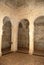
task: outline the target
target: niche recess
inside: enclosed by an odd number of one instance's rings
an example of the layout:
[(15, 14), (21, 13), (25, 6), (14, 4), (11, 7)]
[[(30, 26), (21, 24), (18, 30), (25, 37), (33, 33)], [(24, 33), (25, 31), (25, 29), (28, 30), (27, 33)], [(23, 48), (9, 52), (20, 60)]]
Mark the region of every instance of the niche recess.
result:
[(34, 29), (34, 54), (39, 55), (44, 55), (44, 16), (41, 16), (39, 17), (35, 20), (34, 25), (35, 26)]
[(18, 50), (19, 52), (28, 53), (29, 51), (29, 21), (26, 19), (24, 19), (19, 22), (18, 31)]
[(10, 17), (5, 16), (3, 20), (3, 28), (2, 41), (2, 54), (5, 54), (11, 51), (11, 35), (12, 29), (11, 22), (9, 18)]

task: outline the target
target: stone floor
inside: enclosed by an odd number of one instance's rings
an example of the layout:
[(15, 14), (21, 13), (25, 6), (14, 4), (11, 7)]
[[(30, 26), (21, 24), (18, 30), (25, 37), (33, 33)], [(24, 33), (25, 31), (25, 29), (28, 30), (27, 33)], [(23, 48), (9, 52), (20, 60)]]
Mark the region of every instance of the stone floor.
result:
[(19, 52), (15, 52), (13, 53), (12, 53), (5, 55), (1, 57), (0, 58), (0, 65), (44, 65), (44, 57), (40, 56), (38, 56), (32, 55), (32, 56), (28, 54), (18, 53)]

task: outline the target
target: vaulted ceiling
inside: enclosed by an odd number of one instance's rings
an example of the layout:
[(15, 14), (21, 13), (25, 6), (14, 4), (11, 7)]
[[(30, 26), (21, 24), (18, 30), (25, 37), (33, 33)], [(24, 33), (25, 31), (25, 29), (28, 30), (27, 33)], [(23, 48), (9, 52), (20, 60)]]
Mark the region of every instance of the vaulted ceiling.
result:
[(31, 0), (0, 0), (0, 2), (4, 3), (4, 4), (12, 6), (11, 5), (14, 7), (20, 7), (20, 6), (28, 4)]
[(9, 6), (16, 7), (25, 6), (31, 4), (29, 3), (35, 1), (35, 3), (44, 2), (44, 0), (0, 0), (0, 2), (1, 2)]

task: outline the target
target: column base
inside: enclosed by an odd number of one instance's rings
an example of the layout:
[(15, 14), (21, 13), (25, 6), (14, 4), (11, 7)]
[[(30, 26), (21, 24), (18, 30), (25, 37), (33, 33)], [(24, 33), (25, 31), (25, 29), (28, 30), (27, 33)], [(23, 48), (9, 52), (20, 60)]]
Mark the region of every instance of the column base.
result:
[(32, 55), (33, 55), (33, 51), (29, 51), (29, 54)]

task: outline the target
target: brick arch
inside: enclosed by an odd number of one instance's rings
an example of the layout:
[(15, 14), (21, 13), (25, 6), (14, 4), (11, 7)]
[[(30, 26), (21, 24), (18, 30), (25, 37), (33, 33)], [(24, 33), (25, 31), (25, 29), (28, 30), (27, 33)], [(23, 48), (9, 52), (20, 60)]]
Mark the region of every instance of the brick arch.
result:
[(28, 53), (29, 51), (29, 21), (27, 19), (23, 19), (19, 22), (18, 31), (18, 51), (21, 52)]
[(44, 55), (43, 51), (44, 53), (44, 16), (39, 16), (34, 22), (34, 48), (35, 54), (42, 55)]
[(3, 20), (3, 27), (2, 40), (2, 54), (5, 54), (11, 51), (11, 37), (12, 29), (12, 25), (9, 17), (5, 16)]

